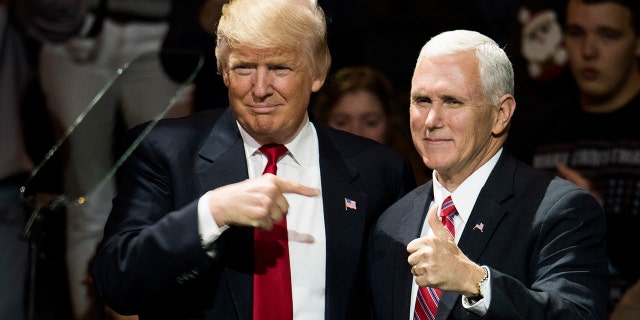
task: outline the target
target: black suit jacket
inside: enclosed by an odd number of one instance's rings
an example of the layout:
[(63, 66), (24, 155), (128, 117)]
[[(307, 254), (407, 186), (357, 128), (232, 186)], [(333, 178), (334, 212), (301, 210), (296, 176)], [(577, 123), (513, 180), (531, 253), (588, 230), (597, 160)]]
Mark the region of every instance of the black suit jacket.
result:
[[(248, 175), (243, 143), (230, 109), (205, 111), (186, 118), (160, 121), (120, 169), (117, 179), (119, 189), (106, 227), (103, 243), (96, 257), (93, 274), (99, 293), (114, 310), (124, 314), (139, 313), (142, 319), (252, 319), (253, 228), (232, 227), (224, 232), (211, 248), (202, 248), (198, 233), (197, 199), (209, 190), (247, 179)], [(326, 319), (359, 319), (368, 317), (369, 311), (365, 276), (366, 242), (372, 224), (384, 210), (415, 186), (412, 169), (400, 155), (373, 141), (322, 125), (312, 120), (318, 134), (323, 201), (327, 243), (326, 290)], [(357, 202), (357, 210), (345, 210), (345, 197)]]
[[(605, 319), (609, 287), (604, 238), (606, 228), (603, 210), (592, 196), (572, 183), (536, 170), (517, 160), (505, 150), (481, 191), (465, 227), (458, 245), (469, 258), (481, 265), (487, 265), (491, 273), (491, 304), (485, 319)], [(393, 320), (409, 320), (411, 288), (413, 279), (408, 262), (407, 244), (419, 236), (429, 205), (433, 199), (433, 184), (429, 182), (415, 189), (383, 213), (373, 230), (369, 258), (370, 271), (369, 278), (371, 286), (375, 319)], [(436, 319), (481, 319), (462, 306), (461, 295), (443, 290)], [(483, 223), (482, 231), (474, 226)]]

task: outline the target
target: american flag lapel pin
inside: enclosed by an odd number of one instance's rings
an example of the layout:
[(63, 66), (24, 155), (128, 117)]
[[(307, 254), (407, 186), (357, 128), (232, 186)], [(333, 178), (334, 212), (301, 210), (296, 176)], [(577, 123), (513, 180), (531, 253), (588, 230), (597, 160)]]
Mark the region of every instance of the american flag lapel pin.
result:
[(473, 228), (473, 230), (480, 230), (478, 231), (483, 232), (484, 224), (481, 222), (479, 221), (478, 220)]
[(352, 210), (356, 210), (357, 209), (356, 205), (356, 201), (352, 200), (348, 198), (345, 198), (345, 210), (352, 209)]

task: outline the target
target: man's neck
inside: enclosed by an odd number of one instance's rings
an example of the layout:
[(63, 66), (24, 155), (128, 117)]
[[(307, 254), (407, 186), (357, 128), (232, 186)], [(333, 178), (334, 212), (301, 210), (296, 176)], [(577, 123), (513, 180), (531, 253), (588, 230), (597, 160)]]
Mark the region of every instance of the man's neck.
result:
[(582, 93), (579, 96), (581, 109), (586, 112), (595, 113), (608, 113), (613, 112), (625, 106), (635, 97), (640, 93), (640, 72), (635, 72), (620, 90), (616, 91), (613, 95), (604, 97), (589, 96)]

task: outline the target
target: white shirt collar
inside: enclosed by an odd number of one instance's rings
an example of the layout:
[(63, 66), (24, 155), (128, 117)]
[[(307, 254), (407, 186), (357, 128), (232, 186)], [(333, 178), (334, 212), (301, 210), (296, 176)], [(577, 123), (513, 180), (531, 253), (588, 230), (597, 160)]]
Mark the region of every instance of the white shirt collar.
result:
[[(315, 130), (307, 115), (305, 118), (305, 122), (301, 128), (291, 141), (285, 144), (288, 150), (288, 155), (300, 166), (307, 168), (314, 164), (317, 160), (312, 155), (317, 154), (310, 149), (316, 144), (314, 143), (310, 143), (310, 139), (315, 139), (316, 135)], [(258, 153), (261, 145), (243, 129), (241, 125), (236, 121), (239, 130), (244, 143), (245, 150), (247, 157), (251, 157)]]
[(435, 169), (433, 173), (434, 204), (441, 205), (445, 198), (449, 195), (451, 196), (460, 217), (461, 217), (465, 224), (469, 217), (481, 190), (485, 184), (489, 176), (496, 164), (502, 152), (502, 147), (496, 154), (460, 184), (456, 190), (452, 193), (445, 189), (437, 180)]

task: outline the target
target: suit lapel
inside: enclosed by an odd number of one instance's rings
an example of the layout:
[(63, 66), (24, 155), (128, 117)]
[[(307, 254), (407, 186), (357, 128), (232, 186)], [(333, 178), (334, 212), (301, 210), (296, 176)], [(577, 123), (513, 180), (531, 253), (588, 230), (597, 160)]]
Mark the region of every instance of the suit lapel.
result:
[(246, 159), (244, 152), (243, 142), (230, 109), (227, 109), (215, 122), (207, 140), (200, 151), (199, 155), (200, 157), (197, 167), (201, 187), (203, 191), (209, 190), (232, 183), (238, 182), (248, 178)]
[[(506, 199), (512, 196), (514, 191), (513, 180), (517, 164), (515, 158), (504, 151), (480, 192), (466, 225), (458, 245), (465, 255), (474, 261), (478, 262), (481, 255), (498, 224), (507, 212), (502, 204)], [(446, 319), (454, 307), (459, 301), (461, 295), (451, 292), (443, 292), (438, 309), (438, 319)]]
[(513, 182), (516, 166), (516, 160), (504, 151), (499, 160), (487, 180), (480, 193), (464, 229), (463, 233), (458, 245), (471, 260), (477, 261), (499, 222), (503, 217), (507, 213), (501, 204), (509, 197), (513, 195), (514, 189)]
[[(199, 153), (200, 158), (197, 167), (198, 175), (202, 189), (202, 193), (225, 185), (242, 181), (248, 178), (248, 172), (243, 142), (231, 112), (228, 108), (214, 124), (209, 137)], [(220, 246), (232, 249), (224, 253), (226, 261), (224, 269), (229, 282), (228, 286), (238, 314), (240, 319), (251, 319), (252, 315), (250, 306), (252, 300), (253, 228), (231, 228), (225, 232), (219, 241), (225, 241), (233, 244)]]
[[(359, 174), (356, 168), (349, 166), (331, 140), (325, 128), (314, 121), (319, 141), (320, 162), (327, 247), (326, 318), (336, 318), (343, 314), (346, 309), (352, 284), (341, 279), (355, 278), (361, 254), (361, 239), (365, 238), (364, 231), (368, 201), (367, 196), (352, 184)], [(227, 109), (215, 123), (207, 141), (199, 153), (200, 159), (197, 167), (202, 192), (221, 186), (241, 181), (248, 178), (246, 159), (242, 140), (231, 112)], [(244, 243), (233, 247), (250, 248), (246, 250), (234, 250), (231, 265), (225, 268), (233, 300), (237, 306), (245, 306), (251, 302), (251, 295), (252, 271), (233, 266), (252, 265), (252, 235), (246, 234), (252, 228), (233, 228), (225, 232), (226, 240), (239, 241), (239, 239), (249, 239)], [(251, 319), (251, 309), (236, 307), (241, 319)], [(346, 208), (345, 199), (355, 200), (356, 209)]]
[[(365, 237), (364, 232), (368, 202), (367, 196), (359, 189), (353, 185), (353, 181), (358, 177), (359, 173), (356, 168), (349, 166), (332, 141), (324, 127), (313, 121), (318, 136), (325, 229), (327, 242), (326, 291), (326, 319), (341, 317), (348, 308), (347, 304), (353, 283), (340, 280), (357, 278), (357, 270), (360, 265), (358, 260), (361, 255), (361, 240)], [(354, 201), (355, 209), (347, 207), (346, 200)]]
[[(433, 194), (432, 181), (428, 181), (406, 197), (409, 197), (406, 202), (414, 204), (412, 208), (405, 213), (400, 224), (400, 232), (398, 233), (405, 248), (413, 240), (420, 236), (428, 208), (433, 199)], [(396, 250), (392, 270), (395, 270), (392, 281), (393, 287), (392, 291), (393, 297), (393, 319), (406, 320), (411, 305), (415, 302), (411, 299), (411, 291), (413, 283), (413, 277), (411, 273), (411, 269), (407, 261), (408, 253), (406, 250)]]

